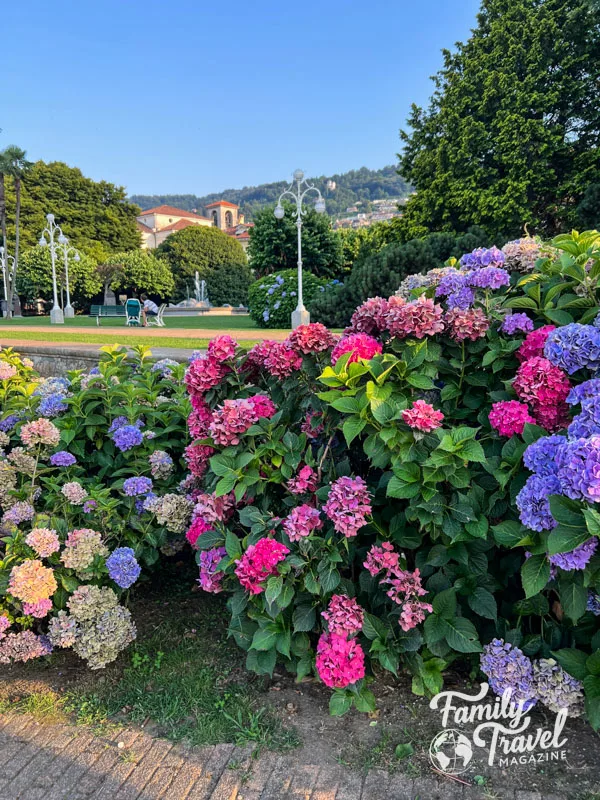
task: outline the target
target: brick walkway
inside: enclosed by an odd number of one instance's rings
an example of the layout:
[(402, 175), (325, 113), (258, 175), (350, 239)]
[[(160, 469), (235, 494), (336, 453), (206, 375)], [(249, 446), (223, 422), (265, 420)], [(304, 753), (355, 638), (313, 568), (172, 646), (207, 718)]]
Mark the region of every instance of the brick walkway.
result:
[(375, 770), (365, 777), (337, 766), (321, 766), (302, 763), (292, 754), (285, 756), (269, 753), (254, 761), (247, 750), (228, 745), (199, 748), (189, 748), (152, 737), (139, 730), (120, 730), (101, 736), (81, 726), (42, 724), (25, 715), (0, 715), (0, 800), (275, 800), (291, 798), (298, 800), (482, 800), (491, 796), (500, 800), (565, 800), (558, 796), (519, 791), (503, 794), (496, 789), (493, 795), (449, 781), (440, 782), (433, 778), (412, 779)]

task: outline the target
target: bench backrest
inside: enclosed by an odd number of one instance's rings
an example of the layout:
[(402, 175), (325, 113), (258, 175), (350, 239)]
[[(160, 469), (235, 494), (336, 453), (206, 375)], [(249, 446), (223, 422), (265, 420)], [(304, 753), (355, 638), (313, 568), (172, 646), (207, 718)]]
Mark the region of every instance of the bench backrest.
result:
[(90, 311), (90, 316), (125, 316), (125, 310), (124, 306), (112, 305), (92, 305)]

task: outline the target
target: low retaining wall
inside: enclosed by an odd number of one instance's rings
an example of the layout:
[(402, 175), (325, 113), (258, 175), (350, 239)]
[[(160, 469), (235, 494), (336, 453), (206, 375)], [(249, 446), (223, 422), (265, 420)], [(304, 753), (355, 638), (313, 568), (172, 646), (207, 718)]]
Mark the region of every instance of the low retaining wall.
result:
[(87, 371), (97, 365), (99, 356), (99, 350), (93, 348), (87, 349), (64, 346), (41, 347), (35, 346), (20, 345), (14, 348), (21, 356), (31, 359), (36, 370), (42, 377), (57, 377), (66, 375), (69, 370), (83, 370)]

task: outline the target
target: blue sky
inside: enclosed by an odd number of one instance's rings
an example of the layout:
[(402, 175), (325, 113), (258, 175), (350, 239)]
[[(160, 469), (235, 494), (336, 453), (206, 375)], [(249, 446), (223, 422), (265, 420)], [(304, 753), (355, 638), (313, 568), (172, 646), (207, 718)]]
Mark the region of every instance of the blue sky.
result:
[(230, 0), (223, 2), (135, 0), (25, 0), (3, 8), (3, 45), (0, 54), (0, 146), (14, 142), (27, 150), (30, 159), (61, 160), (81, 168), (85, 175), (125, 185), (130, 193), (205, 193), (287, 178), (298, 165), (311, 175), (336, 173), (363, 166), (376, 168), (393, 162), (399, 148), (398, 129), (404, 123), (412, 102), (425, 103), (433, 88), (429, 78), (442, 64), (441, 49), (469, 36), (479, 5), (478, 0), (310, 0), (293, 4), (287, 0)]

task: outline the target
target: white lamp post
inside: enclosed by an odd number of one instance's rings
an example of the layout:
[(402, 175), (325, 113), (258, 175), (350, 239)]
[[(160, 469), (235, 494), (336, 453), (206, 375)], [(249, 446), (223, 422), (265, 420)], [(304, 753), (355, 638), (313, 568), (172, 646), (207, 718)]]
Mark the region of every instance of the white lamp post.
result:
[[(55, 233), (59, 231), (59, 236), (63, 236), (61, 228), (55, 222), (54, 215), (49, 213), (46, 217), (48, 225), (43, 231), (38, 244), (43, 247), (49, 246), (50, 250), (52, 267), (53, 295), (53, 307), (50, 314), (51, 324), (64, 324), (64, 316), (59, 304), (58, 297), (56, 267), (56, 258), (57, 242), (55, 242)], [(48, 234), (49, 242), (45, 238), (44, 234)]]
[(69, 240), (62, 232), (58, 237), (58, 249), (62, 250), (64, 261), (66, 298), (66, 304), (64, 308), (64, 318), (73, 318), (75, 313), (70, 300), (69, 269), (69, 257), (72, 256), (75, 262), (80, 262), (80, 257), (79, 252), (73, 247), (69, 245)]
[(325, 202), (318, 188), (307, 183), (302, 170), (298, 169), (293, 172), (293, 179), (289, 188), (282, 193), (274, 210), (275, 219), (282, 220), (285, 214), (285, 210), (281, 203), (282, 199), (286, 196), (291, 196), (296, 206), (296, 210), (292, 212), (296, 218), (296, 222), (298, 237), (298, 304), (291, 316), (291, 323), (293, 330), (301, 325), (310, 323), (310, 315), (303, 302), (302, 267), (302, 257), (301, 240), (302, 216), (307, 212), (303, 207), (303, 200), (310, 191), (317, 192), (317, 199), (315, 203), (315, 210), (319, 213), (325, 213)]
[(14, 257), (5, 254), (5, 250), (3, 246), (0, 246), (0, 266), (2, 273), (3, 281), (3, 285), (4, 299), (7, 303), (8, 299), (8, 295), (7, 276), (9, 275), (10, 267), (10, 260), (13, 264), (13, 272), (14, 270)]

